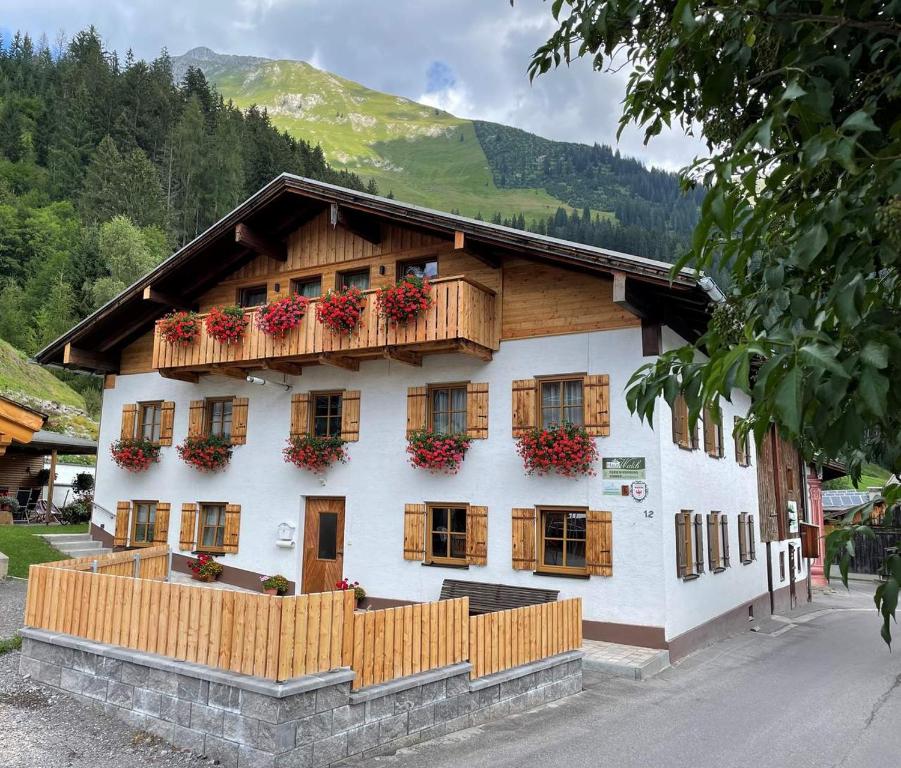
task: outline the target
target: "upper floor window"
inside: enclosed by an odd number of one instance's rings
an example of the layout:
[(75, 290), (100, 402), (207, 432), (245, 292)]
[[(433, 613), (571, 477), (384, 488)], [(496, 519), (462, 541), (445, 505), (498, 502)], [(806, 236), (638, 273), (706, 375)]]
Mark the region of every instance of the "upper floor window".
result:
[(337, 278), (337, 289), (356, 288), (362, 291), (368, 290), (370, 286), (370, 279), (369, 268), (364, 269), (344, 272), (339, 272)]
[(233, 398), (217, 398), (205, 400), (205, 434), (231, 438), (233, 417)]
[(442, 386), (430, 387), (429, 392), (430, 420), (430, 431), (441, 434), (461, 434), (467, 432), (467, 385), (458, 386)]
[(398, 279), (411, 275), (420, 278), (433, 279), (438, 277), (438, 261), (436, 257), (429, 257), (429, 258), (400, 262), (398, 266)]
[(540, 534), (539, 570), (544, 570), (578, 574), (587, 574), (586, 547), (586, 527), (587, 513), (583, 510), (540, 509)]
[(322, 295), (322, 289), (321, 276), (314, 276), (316, 277), (299, 278), (291, 281), (291, 292), (302, 296), (309, 299), (315, 299)]
[(267, 300), (267, 286), (264, 284), (242, 288), (239, 290), (238, 301), (240, 307), (254, 307), (266, 304)]
[(159, 443), (161, 434), (162, 412), (162, 403), (158, 401), (156, 402), (138, 403), (138, 409), (139, 415), (137, 436), (142, 439), (155, 443)]
[(135, 501), (133, 504), (133, 525), (131, 543), (132, 546), (140, 546), (152, 544), (154, 541), (154, 530), (157, 507), (156, 501)]
[(467, 565), (467, 508), (463, 506), (436, 506), (430, 505), (428, 509), (428, 558), (429, 562), (456, 564)]
[(740, 466), (745, 467), (750, 466), (751, 460), (750, 437), (749, 433), (739, 434), (740, 419), (737, 415), (734, 419), (734, 431), (735, 453), (736, 461)]
[(705, 408), (704, 413), (704, 443), (705, 451), (710, 457), (721, 458), (724, 456), (723, 433), (721, 421), (717, 421), (712, 409)]
[(310, 394), (312, 423), (311, 431), (314, 436), (323, 437), (340, 437), (342, 432), (342, 416), (343, 396), (341, 392), (329, 392), (325, 393), (314, 393)]
[(684, 396), (680, 394), (675, 399), (672, 406), (672, 423), (673, 441), (681, 448), (688, 450), (695, 450), (699, 448), (699, 440), (697, 426), (693, 429), (690, 428), (689, 410)]
[(580, 426), (584, 423), (583, 388), (583, 377), (567, 379), (548, 379), (540, 381), (541, 413), (541, 427), (546, 428), (564, 423)]
[(702, 515), (683, 510), (675, 515), (677, 573), (680, 578), (687, 580), (696, 578), (704, 572), (703, 528)]

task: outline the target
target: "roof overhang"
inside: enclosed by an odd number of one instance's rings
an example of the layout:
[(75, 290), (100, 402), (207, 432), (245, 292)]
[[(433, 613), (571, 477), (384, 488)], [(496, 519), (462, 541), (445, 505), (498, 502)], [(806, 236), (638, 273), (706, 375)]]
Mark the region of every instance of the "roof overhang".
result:
[(3, 455), (8, 447), (24, 445), (31, 443), (36, 432), (38, 432), (47, 420), (47, 415), (8, 398), (0, 395), (0, 455)]

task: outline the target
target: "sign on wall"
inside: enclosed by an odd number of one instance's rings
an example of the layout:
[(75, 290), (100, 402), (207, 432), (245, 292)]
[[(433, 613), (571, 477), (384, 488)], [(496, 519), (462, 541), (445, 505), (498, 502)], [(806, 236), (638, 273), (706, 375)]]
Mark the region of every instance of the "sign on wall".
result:
[(643, 501), (647, 495), (646, 472), (645, 457), (607, 457), (602, 459), (602, 472), (603, 494), (609, 496), (631, 496), (637, 501)]

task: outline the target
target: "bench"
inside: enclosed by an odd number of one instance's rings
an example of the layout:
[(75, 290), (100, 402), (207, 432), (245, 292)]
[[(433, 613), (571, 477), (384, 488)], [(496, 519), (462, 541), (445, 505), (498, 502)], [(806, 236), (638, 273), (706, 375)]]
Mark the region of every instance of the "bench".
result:
[(445, 579), (442, 584), (439, 600), (445, 600), (466, 597), (470, 598), (470, 616), (557, 601), (559, 590), (543, 589), (508, 585)]

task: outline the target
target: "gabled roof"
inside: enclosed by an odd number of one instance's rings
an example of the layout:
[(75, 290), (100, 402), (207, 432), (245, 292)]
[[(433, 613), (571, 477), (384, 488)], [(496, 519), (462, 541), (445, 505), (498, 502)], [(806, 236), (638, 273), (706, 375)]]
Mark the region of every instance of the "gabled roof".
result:
[[(100, 357), (119, 350), (146, 332), (169, 307), (145, 298), (145, 288), (190, 304), (222, 279), (258, 255), (236, 236), (240, 224), (277, 242), (330, 206), (335, 206), (362, 225), (361, 231), (382, 221), (449, 238), (461, 233), (468, 248), (495, 262), (512, 255), (560, 264), (580, 271), (625, 274), (635, 288), (633, 300), (660, 313), (660, 320), (690, 338), (696, 338), (705, 327), (711, 301), (698, 284), (698, 274), (684, 269), (674, 274), (670, 264), (596, 247), (548, 237), (401, 202), (285, 173), (280, 175), (130, 287), (35, 355), (36, 361), (44, 364), (63, 363), (67, 344), (90, 353), (75, 366), (102, 371)], [(98, 362), (91, 365), (91, 354), (97, 354)]]
[(47, 415), (30, 407), (13, 400), (0, 394), (0, 456), (4, 453), (8, 446), (26, 444), (32, 441), (34, 436), (47, 420)]

